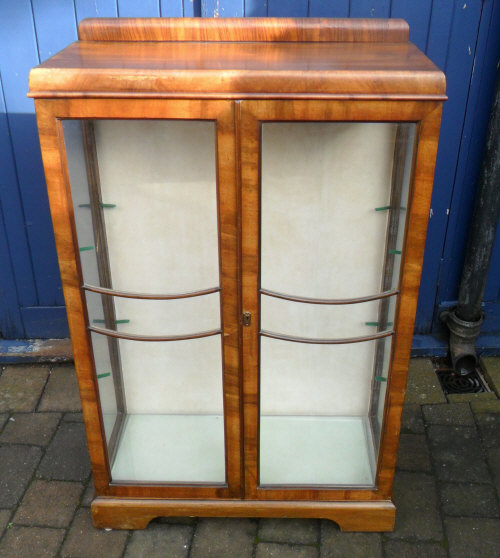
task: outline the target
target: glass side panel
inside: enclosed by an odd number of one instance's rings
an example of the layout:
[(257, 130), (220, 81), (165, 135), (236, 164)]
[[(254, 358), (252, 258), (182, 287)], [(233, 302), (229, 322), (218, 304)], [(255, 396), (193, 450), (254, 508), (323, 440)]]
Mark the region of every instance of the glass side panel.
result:
[(106, 439), (109, 445), (114, 428), (117, 424), (118, 409), (117, 396), (113, 379), (109, 344), (114, 342), (108, 338), (91, 332), (94, 359), (96, 370), (100, 401)]
[[(260, 357), (260, 485), (306, 485), (373, 486), (375, 479), (390, 359), (392, 337), (369, 340), (370, 336), (395, 328), (396, 295), (360, 303), (352, 300), (398, 290), (399, 284), (415, 137), (415, 125), (411, 123), (319, 122), (274, 122), (262, 124), (261, 184)], [(267, 290), (294, 298), (317, 299), (315, 304), (270, 297)], [(321, 341), (315, 344), (266, 337), (268, 331), (279, 336)], [(346, 345), (342, 340), (353, 337), (368, 337), (366, 341)], [(326, 304), (331, 298), (342, 304)]]
[[(129, 482), (222, 483), (226, 481), (225, 431), (223, 397), (222, 337), (221, 333), (194, 339), (161, 341), (147, 338), (193, 335), (221, 330), (217, 187), (216, 182), (215, 123), (196, 121), (65, 120), (63, 127), (76, 229), (90, 328), (114, 330), (116, 337), (92, 331), (91, 337), (100, 401), (113, 481)], [(127, 296), (95, 293), (87, 287), (115, 290)], [(200, 291), (213, 291), (199, 296), (174, 298), (176, 296)], [(139, 335), (146, 340), (126, 340), (121, 335)]]

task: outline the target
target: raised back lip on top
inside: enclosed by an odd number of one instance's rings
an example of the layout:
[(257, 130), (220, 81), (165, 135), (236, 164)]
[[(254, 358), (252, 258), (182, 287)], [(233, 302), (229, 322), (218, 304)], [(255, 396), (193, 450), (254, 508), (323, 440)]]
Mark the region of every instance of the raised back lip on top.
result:
[(78, 30), (79, 40), (90, 41), (197, 41), (212, 42), (216, 41), (275, 42), (409, 42), (409, 27), (407, 22), (402, 19), (332, 18), (89, 18), (81, 21)]

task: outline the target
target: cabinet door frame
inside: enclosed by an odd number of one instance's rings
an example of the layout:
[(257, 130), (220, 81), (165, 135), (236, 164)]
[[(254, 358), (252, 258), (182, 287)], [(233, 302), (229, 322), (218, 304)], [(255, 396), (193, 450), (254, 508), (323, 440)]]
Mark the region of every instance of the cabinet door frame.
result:
[[(251, 100), (238, 103), (237, 118), (239, 124), (241, 179), (241, 208), (242, 312), (250, 312), (252, 318), (250, 324), (242, 328), (243, 362), (244, 447), (245, 497), (258, 500), (365, 500), (390, 499), (397, 454), (402, 407), (404, 398), (429, 211), (442, 106), (437, 102), (423, 101), (357, 100), (353, 101), (335, 100)], [(259, 340), (260, 320), (259, 295), (260, 245), (261, 123), (280, 122), (412, 122), (417, 124), (416, 136), (417, 144), (410, 187), (410, 202), (407, 229), (403, 249), (398, 299), (395, 318), (391, 363), (387, 382), (386, 403), (375, 484), (375, 488), (337, 487), (331, 488), (319, 486), (259, 487)]]
[[(236, 154), (234, 102), (222, 100), (171, 100), (131, 98), (125, 99), (73, 98), (69, 99), (37, 99), (35, 103), (48, 191), (62, 281), (89, 449), (97, 495), (105, 496), (173, 498), (237, 498), (241, 497), (242, 473), (240, 378), (240, 303), (238, 293), (238, 195), (236, 184)], [(86, 307), (76, 234), (62, 126), (63, 119), (135, 119), (198, 120), (213, 121), (216, 127), (216, 166), (218, 209), (219, 258), (222, 318), (223, 376), (225, 432), (226, 483), (124, 483), (112, 481), (100, 407), (96, 373), (90, 340), (89, 323)]]

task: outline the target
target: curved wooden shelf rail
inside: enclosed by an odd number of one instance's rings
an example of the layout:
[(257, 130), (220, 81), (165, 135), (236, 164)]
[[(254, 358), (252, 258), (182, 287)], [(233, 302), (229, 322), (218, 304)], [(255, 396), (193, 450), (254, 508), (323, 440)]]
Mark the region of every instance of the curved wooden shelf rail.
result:
[(195, 297), (216, 293), (221, 291), (221, 287), (215, 287), (203, 290), (184, 293), (172, 294), (151, 294), (131, 292), (123, 291), (119, 291), (107, 288), (88, 285), (84, 284), (82, 287), (84, 290), (100, 294), (109, 295), (119, 297), (135, 299), (160, 300), (171, 300)]
[(141, 341), (161, 342), (172, 341), (179, 341), (197, 339), (217, 335), (222, 333), (221, 329), (207, 331), (184, 335), (162, 336), (147, 336), (136, 334), (119, 332), (117, 331), (104, 328), (100, 328), (92, 326), (88, 326), (88, 330), (95, 333), (104, 335), (115, 338), (128, 340)]
[(295, 302), (312, 304), (335, 305), (341, 305), (362, 303), (386, 298), (399, 294), (399, 290), (394, 289), (377, 294), (363, 297), (344, 299), (327, 299), (303, 297), (298, 297), (264, 289), (259, 289), (259, 293), (269, 296)]
[(264, 330), (262, 330), (258, 333), (262, 336), (285, 341), (309, 344), (345, 344), (356, 343), (380, 339), (394, 335), (394, 331), (392, 330), (383, 331), (373, 335), (367, 336), (347, 338), (333, 339), (310, 338), (290, 336), (280, 334)]

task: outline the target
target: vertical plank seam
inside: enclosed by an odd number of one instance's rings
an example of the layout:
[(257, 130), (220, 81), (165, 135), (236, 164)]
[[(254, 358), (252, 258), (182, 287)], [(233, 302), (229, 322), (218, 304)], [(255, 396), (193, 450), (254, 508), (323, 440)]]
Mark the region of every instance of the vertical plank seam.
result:
[[(14, 146), (12, 140), (12, 132), (8, 108), (4, 90), (2, 76), (0, 67), (0, 92), (5, 110), (6, 125), (8, 133), (8, 141), (13, 165), (13, 170), (16, 184), (17, 196), (23, 223), (25, 226), (26, 220), (25, 210), (20, 189), (20, 182), (17, 162), (16, 160)], [(33, 293), (33, 305), (38, 304), (38, 294), (36, 286), (36, 280), (34, 272), (33, 262), (29, 240), (25, 227), (22, 234), (30, 265), (31, 289)], [(14, 278), (16, 278), (15, 268), (14, 270)], [(16, 291), (18, 291), (17, 286), (17, 279), (16, 282)], [(0, 201), (2, 197), (0, 194)]]

